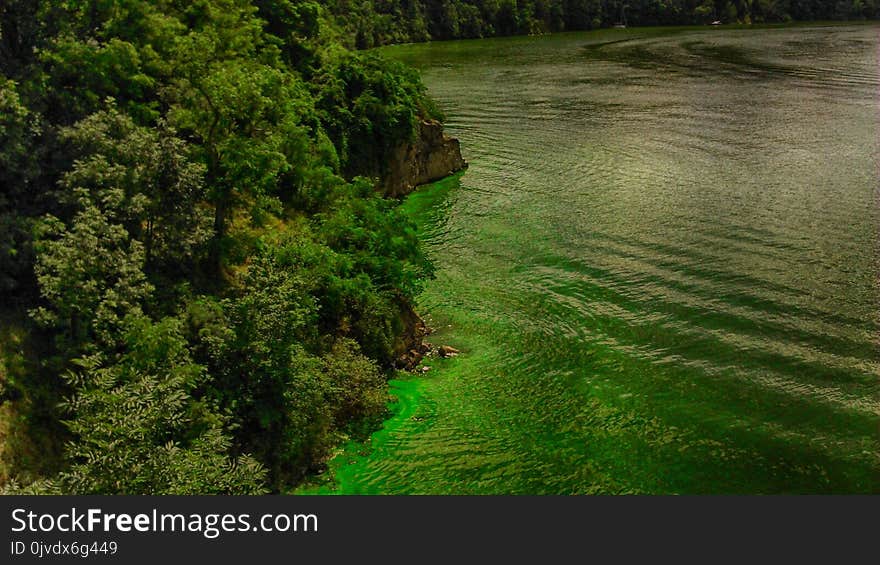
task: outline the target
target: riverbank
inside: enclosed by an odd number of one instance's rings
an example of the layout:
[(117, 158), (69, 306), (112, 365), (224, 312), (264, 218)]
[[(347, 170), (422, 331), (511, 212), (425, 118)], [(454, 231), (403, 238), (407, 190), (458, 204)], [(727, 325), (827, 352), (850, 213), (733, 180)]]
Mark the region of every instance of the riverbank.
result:
[[(324, 472), (311, 478), (296, 490), (296, 494), (379, 494), (387, 492), (385, 486), (363, 481), (371, 464), (389, 455), (399, 435), (424, 432), (433, 424), (436, 415), (433, 402), (424, 397), (425, 385), (440, 380), (455, 380), (454, 373), (449, 371), (462, 359), (460, 355), (444, 358), (436, 354), (426, 358), (420, 357), (406, 369), (397, 370), (396, 377), (389, 381), (389, 413), (381, 428), (371, 434), (367, 441), (349, 440), (340, 447), (329, 461)], [(441, 204), (459, 189), (463, 170), (438, 181), (421, 186), (407, 196), (401, 206), (420, 229), (431, 224), (442, 211)], [(427, 316), (425, 320), (431, 331), (429, 339), (434, 346), (448, 345), (462, 351), (465, 345), (457, 342), (447, 343), (451, 324)], [(423, 373), (419, 368), (428, 366), (429, 370)]]

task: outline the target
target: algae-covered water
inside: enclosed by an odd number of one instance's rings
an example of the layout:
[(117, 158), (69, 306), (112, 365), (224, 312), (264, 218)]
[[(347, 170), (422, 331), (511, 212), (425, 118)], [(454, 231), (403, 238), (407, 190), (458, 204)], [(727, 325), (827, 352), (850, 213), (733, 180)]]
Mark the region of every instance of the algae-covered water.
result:
[(385, 51), (419, 68), (431, 93), (448, 115), (448, 132), (460, 138), (470, 169), (464, 174), (418, 191), (404, 204), (418, 224), (438, 273), (420, 298), (420, 309), (438, 331), (430, 340), (463, 350), (454, 360), (428, 360), (429, 373), (394, 380), (392, 391), (400, 400), (394, 415), (368, 444), (349, 450), (332, 463), (339, 493), (807, 493), (880, 491), (880, 363), (878, 356), (878, 52), (880, 28), (866, 25), (749, 29), (635, 29), (396, 47)]

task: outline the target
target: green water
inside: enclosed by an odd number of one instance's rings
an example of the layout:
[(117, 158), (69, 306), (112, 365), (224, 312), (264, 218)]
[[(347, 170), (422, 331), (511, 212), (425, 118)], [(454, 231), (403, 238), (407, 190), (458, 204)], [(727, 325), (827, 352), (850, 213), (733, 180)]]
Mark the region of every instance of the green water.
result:
[(437, 334), (428, 339), (462, 349), (460, 358), (429, 362), (431, 372), (393, 382), (399, 410), (371, 442), (333, 462), (340, 493), (691, 493), (880, 492), (880, 359), (878, 355), (878, 53), (880, 29), (873, 25), (768, 29), (628, 30), (398, 47), (386, 52), (420, 68), (431, 93), (448, 115), (448, 132), (460, 138), (470, 169), (463, 175), (421, 190), (406, 201), (439, 270), (419, 301)]

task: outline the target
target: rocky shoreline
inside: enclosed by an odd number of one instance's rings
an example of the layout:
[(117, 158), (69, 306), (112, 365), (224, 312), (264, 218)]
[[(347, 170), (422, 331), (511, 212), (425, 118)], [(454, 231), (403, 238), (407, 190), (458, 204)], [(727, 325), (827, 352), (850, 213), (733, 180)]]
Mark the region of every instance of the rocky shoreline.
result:
[(412, 305), (407, 302), (401, 304), (401, 321), (405, 329), (395, 344), (394, 357), (394, 369), (420, 373), (426, 373), (431, 368), (421, 363), (427, 358), (436, 357), (445, 358), (458, 356), (460, 351), (448, 345), (436, 345), (426, 341), (427, 337), (433, 333), (433, 329), (429, 327), (414, 309)]
[[(446, 134), (441, 123), (435, 120), (421, 120), (414, 140), (401, 143), (393, 150), (387, 173), (380, 183), (380, 188), (387, 197), (398, 198), (408, 195), (419, 186), (439, 180), (462, 170), (468, 166), (461, 153), (459, 140)], [(404, 330), (397, 342), (394, 349), (395, 369), (425, 372), (428, 368), (420, 364), (425, 357), (436, 356), (445, 357), (457, 355), (458, 351), (448, 346), (434, 346), (424, 340), (432, 331), (409, 303), (401, 304), (400, 315)]]
[(454, 357), (460, 354), (459, 350), (448, 345), (435, 345), (424, 340), (424, 337), (432, 333), (430, 328), (426, 328), (426, 334), (415, 344), (415, 347), (406, 351), (398, 357), (395, 363), (395, 369), (418, 373), (426, 373), (430, 370), (430, 366), (422, 364), (424, 360), (431, 358), (447, 358)]

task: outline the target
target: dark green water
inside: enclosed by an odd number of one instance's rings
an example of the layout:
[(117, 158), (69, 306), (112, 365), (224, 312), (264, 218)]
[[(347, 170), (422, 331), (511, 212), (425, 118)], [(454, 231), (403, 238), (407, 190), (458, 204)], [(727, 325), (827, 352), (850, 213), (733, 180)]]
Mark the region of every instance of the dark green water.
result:
[(880, 358), (878, 354), (878, 84), (878, 26), (814, 27), (774, 29), (631, 30), (397, 47), (386, 52), (420, 68), (430, 91), (449, 116), (448, 132), (460, 138), (471, 168), (462, 176), (422, 190), (407, 202), (439, 271), (421, 298), (421, 309), (439, 331), (431, 340), (461, 348), (463, 356), (431, 365), (428, 375), (394, 381), (401, 409), (368, 446), (335, 462), (341, 493), (709, 493), (880, 492)]

